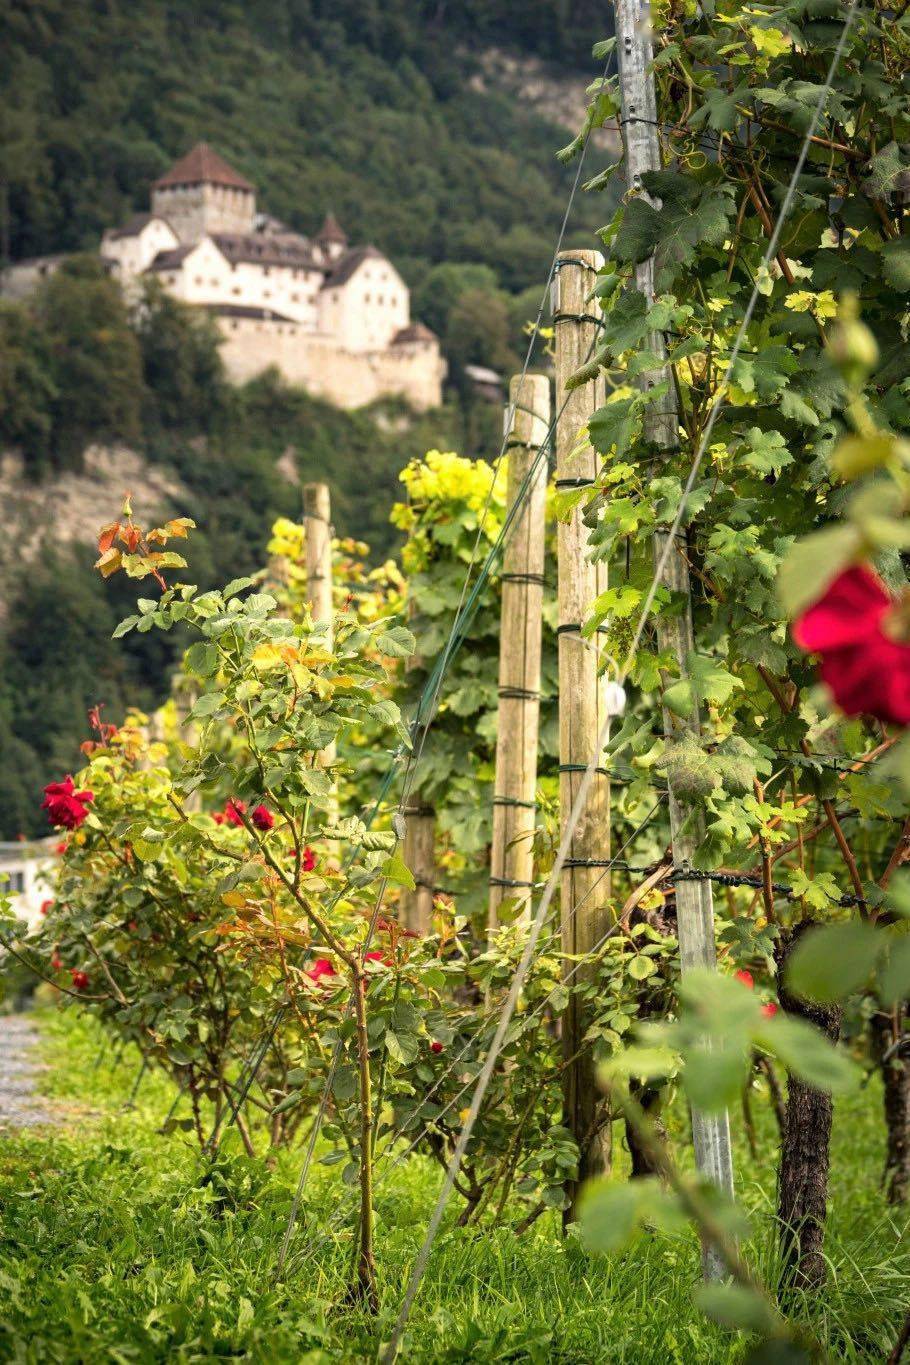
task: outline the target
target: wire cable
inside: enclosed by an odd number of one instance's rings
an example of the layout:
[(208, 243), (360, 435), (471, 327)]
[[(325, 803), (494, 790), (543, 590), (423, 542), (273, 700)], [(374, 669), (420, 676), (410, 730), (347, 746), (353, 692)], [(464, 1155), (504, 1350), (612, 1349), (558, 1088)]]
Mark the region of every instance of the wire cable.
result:
[[(552, 870), (531, 924), (528, 940), (505, 1003), (497, 1030), (480, 1074), (466, 1119), (451, 1159), (421, 1247), (414, 1262), (390, 1341), (381, 1356), (383, 1365), (390, 1365), (395, 1359), (412, 1306), (424, 1274), (433, 1245), (498, 1056), (529, 967), (538, 938), (579, 821), (585, 809), (600, 753), (608, 741), (612, 717), (608, 713), (573, 803)], [(727, 371), (718, 387), (694, 460), (643, 605), (635, 632), (618, 679), (620, 687), (627, 676), (652, 609), (654, 600), (713, 430), (716, 417), (728, 385)], [(855, 12), (855, 0), (848, 0), (847, 16), (802, 143), (801, 151), (762, 262), (767, 268), (776, 251), (780, 236), (795, 195), (797, 183), (850, 32)], [(731, 353), (731, 364), (735, 361), (759, 297), (758, 285), (754, 286)]]

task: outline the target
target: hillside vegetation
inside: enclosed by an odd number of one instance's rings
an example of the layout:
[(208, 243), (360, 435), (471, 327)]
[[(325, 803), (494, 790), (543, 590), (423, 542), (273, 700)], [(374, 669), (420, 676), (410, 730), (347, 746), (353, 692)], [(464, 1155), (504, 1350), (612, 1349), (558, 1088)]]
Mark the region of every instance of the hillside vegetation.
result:
[[(0, 73), (5, 91), (0, 257), (8, 259), (61, 250), (94, 252), (104, 228), (147, 206), (149, 183), (194, 142), (206, 138), (257, 184), (261, 206), (308, 233), (331, 206), (355, 241), (373, 241), (397, 262), (412, 289), (412, 310), (439, 333), (451, 367), (445, 408), (418, 418), (393, 401), (357, 413), (342, 413), (269, 377), (236, 391), (224, 384), (212, 333), (165, 300), (134, 316), (87, 256), (78, 257), (28, 305), (0, 305), (0, 449), (17, 454), (25, 480), (49, 491), (62, 470), (78, 475), (89, 444), (125, 444), (187, 491), (187, 512), (200, 523), (193, 570), (202, 585), (239, 574), (258, 564), (272, 518), (300, 511), (299, 479), (328, 478), (338, 531), (367, 539), (377, 557), (394, 547), (388, 515), (406, 461), (433, 446), (486, 454), (496, 439), (498, 413), (473, 397), (463, 379), (465, 364), (487, 364), (508, 373), (525, 349), (524, 327), (535, 314), (572, 174), (553, 156), (568, 134), (490, 81), (483, 53), (506, 44), (521, 60), (545, 61), (577, 83), (596, 74), (588, 53), (602, 23), (592, 4), (529, 4), (518, 14), (499, 0), (474, 3), (277, 0), (255, 4), (37, 0), (26, 8), (0, 7)], [(49, 525), (39, 552), (7, 511), (0, 570), (5, 608), (0, 627), (0, 760), (8, 776), (0, 801), (0, 837), (39, 833), (39, 789), (51, 773), (75, 764), (89, 706), (102, 701), (114, 720), (129, 698), (153, 705), (179, 644), (110, 642), (119, 600), (91, 574), (92, 552), (73, 527)], [(609, 215), (604, 201), (579, 196), (572, 224), (580, 242)], [(117, 508), (99, 505), (97, 523), (108, 521)]]

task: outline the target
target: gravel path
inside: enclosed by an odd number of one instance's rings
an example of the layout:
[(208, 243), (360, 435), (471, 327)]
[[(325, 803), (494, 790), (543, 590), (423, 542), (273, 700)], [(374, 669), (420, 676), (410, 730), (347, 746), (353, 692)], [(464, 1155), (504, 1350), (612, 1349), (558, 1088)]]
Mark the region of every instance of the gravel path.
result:
[(42, 1067), (35, 1052), (40, 1041), (40, 1032), (25, 1014), (10, 1015), (0, 1015), (0, 1129), (7, 1127), (22, 1128), (59, 1122), (59, 1116), (50, 1108), (50, 1103), (37, 1094), (36, 1077)]

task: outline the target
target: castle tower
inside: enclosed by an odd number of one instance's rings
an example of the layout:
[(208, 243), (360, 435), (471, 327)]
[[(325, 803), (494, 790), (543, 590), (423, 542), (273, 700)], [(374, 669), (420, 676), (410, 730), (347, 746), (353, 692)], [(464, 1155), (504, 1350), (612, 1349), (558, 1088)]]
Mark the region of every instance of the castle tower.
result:
[(202, 141), (180, 159), (152, 186), (151, 211), (168, 222), (182, 243), (191, 243), (211, 233), (252, 233), (256, 208), (255, 187), (246, 180), (207, 144)]
[(325, 260), (334, 261), (344, 255), (348, 247), (348, 236), (341, 227), (333, 213), (327, 212), (322, 228), (314, 240), (316, 245), (321, 251)]

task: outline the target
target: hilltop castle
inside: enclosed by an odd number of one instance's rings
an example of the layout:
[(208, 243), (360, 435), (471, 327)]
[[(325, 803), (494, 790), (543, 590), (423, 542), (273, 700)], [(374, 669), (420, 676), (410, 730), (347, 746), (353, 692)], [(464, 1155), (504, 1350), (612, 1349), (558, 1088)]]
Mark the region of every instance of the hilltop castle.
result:
[[(419, 410), (439, 405), (445, 368), (436, 336), (424, 326), (410, 321), (409, 290), (391, 262), (373, 245), (353, 247), (333, 215), (328, 214), (318, 235), (310, 239), (256, 209), (256, 188), (205, 143), (200, 143), (151, 186), (150, 210), (103, 234), (100, 255), (129, 296), (141, 278), (152, 275), (174, 296), (211, 312), (222, 335), (221, 355), (230, 379), (242, 383), (274, 365), (286, 379), (344, 408), (357, 407), (385, 395), (401, 395)], [(18, 262), (4, 272), (1, 292), (14, 298), (26, 295), (64, 259), (58, 256)]]

